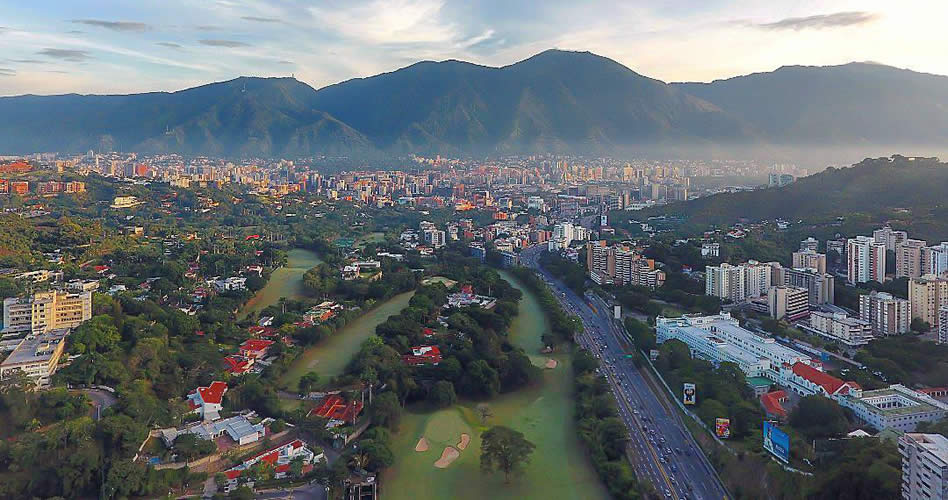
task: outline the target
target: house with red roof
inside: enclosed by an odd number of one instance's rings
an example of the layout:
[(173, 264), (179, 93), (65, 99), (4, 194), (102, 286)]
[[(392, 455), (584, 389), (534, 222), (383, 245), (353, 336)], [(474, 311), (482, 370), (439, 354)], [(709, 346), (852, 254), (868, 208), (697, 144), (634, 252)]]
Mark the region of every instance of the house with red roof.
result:
[(314, 415), (323, 418), (328, 419), (327, 428), (337, 427), (343, 425), (353, 425), (363, 408), (363, 403), (357, 400), (346, 402), (339, 394), (329, 394), (322, 402), (319, 406), (311, 410), (307, 416)]
[(239, 346), (239, 354), (249, 359), (260, 359), (264, 358), (270, 346), (274, 344), (274, 341), (270, 340), (256, 339), (249, 339)]
[(245, 472), (258, 463), (262, 462), (273, 467), (274, 479), (282, 479), (290, 473), (290, 465), (293, 460), (302, 459), (304, 465), (303, 475), (313, 469), (312, 464), (325, 460), (325, 454), (320, 450), (316, 453), (308, 447), (307, 442), (297, 439), (260, 453), (246, 460), (240, 464), (224, 472), (228, 482), (225, 488), (225, 492), (229, 492), (236, 488)]
[(411, 366), (422, 365), (432, 365), (437, 366), (442, 359), (441, 353), (438, 346), (418, 346), (412, 348), (411, 354), (402, 355), (403, 362)]
[(250, 359), (239, 356), (232, 355), (224, 358), (225, 371), (233, 375), (241, 375), (249, 372), (253, 365), (253, 359)]
[(782, 420), (787, 417), (787, 412), (783, 405), (788, 399), (787, 394), (782, 390), (777, 390), (761, 395), (760, 400), (763, 407), (768, 418), (774, 418)]
[(228, 385), (224, 382), (220, 381), (215, 381), (206, 387), (199, 387), (189, 393), (187, 397), (187, 401), (191, 411), (199, 414), (203, 420), (217, 420), (222, 406), (222, 398), (228, 389)]
[(858, 383), (851, 381), (844, 381), (824, 372), (816, 367), (800, 362), (796, 362), (792, 366), (785, 362), (781, 367), (780, 374), (783, 385), (803, 396), (819, 394), (829, 398), (848, 394), (850, 390), (860, 391), (861, 388)]

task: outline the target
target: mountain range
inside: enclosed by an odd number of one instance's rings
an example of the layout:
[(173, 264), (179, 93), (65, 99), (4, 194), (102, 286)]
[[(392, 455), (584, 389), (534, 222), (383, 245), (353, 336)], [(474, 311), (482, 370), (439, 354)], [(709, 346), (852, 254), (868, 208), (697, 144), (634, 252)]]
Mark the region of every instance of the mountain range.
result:
[(314, 154), (407, 153), (487, 154), (541, 152), (595, 153), (628, 150), (691, 148), (718, 150), (729, 148), (941, 147), (948, 142), (948, 77), (924, 74), (875, 64), (859, 63), (828, 67), (783, 67), (775, 71), (704, 83), (667, 83), (643, 76), (610, 59), (590, 53), (549, 50), (509, 66), (489, 67), (458, 61), (422, 62), (388, 73), (346, 81), (317, 90), (292, 78), (240, 78), (179, 91), (123, 95), (29, 95), (0, 98), (0, 153), (17, 154), (44, 151), (111, 150), (233, 156), (304, 156)]

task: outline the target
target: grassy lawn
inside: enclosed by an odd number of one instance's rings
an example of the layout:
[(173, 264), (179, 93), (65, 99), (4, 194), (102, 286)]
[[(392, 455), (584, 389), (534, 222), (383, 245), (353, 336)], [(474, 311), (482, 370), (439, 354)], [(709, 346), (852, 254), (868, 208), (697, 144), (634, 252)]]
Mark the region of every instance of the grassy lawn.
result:
[[(551, 357), (559, 362), (558, 368), (543, 371), (538, 383), (515, 392), (499, 396), (488, 402), (492, 415), (482, 426), (475, 402), (466, 401), (447, 409), (431, 412), (407, 411), (402, 419), (399, 431), (393, 438), (394, 466), (385, 471), (383, 480), (385, 498), (406, 499), (431, 499), (450, 498), (473, 499), (607, 499), (608, 495), (588, 460), (577, 437), (573, 416), (572, 381), (569, 352), (548, 356), (539, 354), (540, 336), (549, 326), (541, 307), (533, 295), (514, 281), (510, 281), (525, 294), (520, 306), (520, 313), (511, 326), (510, 340), (524, 348), (534, 364), (541, 366)], [(482, 474), (479, 468), (480, 434), (492, 425), (505, 425), (521, 432), (537, 446), (523, 476), (505, 484), (503, 474)], [(471, 443), (455, 462), (442, 470), (432, 465), (440, 456), (445, 446), (456, 446), (462, 432), (471, 434)], [(426, 436), (430, 446), (427, 452), (415, 452), (414, 448), (421, 436)], [(511, 276), (502, 273), (509, 281)]]

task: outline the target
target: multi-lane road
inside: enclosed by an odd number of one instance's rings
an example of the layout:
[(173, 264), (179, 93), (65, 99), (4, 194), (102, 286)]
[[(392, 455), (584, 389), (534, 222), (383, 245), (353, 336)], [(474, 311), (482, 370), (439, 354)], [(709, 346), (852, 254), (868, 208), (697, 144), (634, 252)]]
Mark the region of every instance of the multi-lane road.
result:
[(628, 357), (631, 348), (621, 323), (612, 319), (612, 307), (596, 295), (579, 296), (540, 267), (538, 261), (542, 248), (538, 246), (524, 250), (521, 255), (521, 263), (538, 271), (568, 312), (580, 318), (585, 328), (576, 340), (584, 348), (595, 354), (600, 360), (601, 369), (616, 397), (620, 416), (630, 430), (629, 458), (640, 480), (651, 483), (659, 494), (667, 498), (712, 500), (728, 498), (712, 467), (685, 426), (667, 395), (647, 382), (645, 377)]

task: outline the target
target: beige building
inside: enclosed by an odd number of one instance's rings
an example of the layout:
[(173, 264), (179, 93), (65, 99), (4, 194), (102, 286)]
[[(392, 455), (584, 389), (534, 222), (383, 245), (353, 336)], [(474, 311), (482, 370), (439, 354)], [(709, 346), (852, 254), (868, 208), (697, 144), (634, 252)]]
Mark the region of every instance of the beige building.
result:
[(35, 292), (31, 297), (5, 299), (3, 303), (3, 333), (26, 332), (41, 333), (50, 329), (73, 328), (92, 317), (92, 293), (88, 291), (76, 293), (61, 291)]
[(826, 255), (822, 253), (818, 253), (811, 250), (804, 250), (792, 253), (792, 267), (796, 269), (814, 269), (820, 274), (826, 274)]
[(849, 317), (844, 313), (836, 313), (815, 311), (810, 314), (810, 327), (850, 347), (859, 347), (867, 344), (873, 339), (872, 328), (871, 324), (867, 321)]
[(769, 289), (767, 296), (769, 303), (769, 312), (771, 317), (775, 319), (786, 319), (789, 321), (794, 321), (802, 318), (807, 315), (809, 310), (808, 303), (808, 291), (803, 288), (788, 286), (774, 286)]
[(908, 292), (912, 319), (917, 318), (927, 322), (936, 332), (940, 324), (939, 313), (940, 308), (948, 306), (948, 278), (940, 278), (930, 274), (911, 279), (908, 285)]
[(38, 385), (44, 386), (48, 384), (51, 376), (55, 373), (66, 344), (65, 340), (69, 333), (70, 329), (51, 329), (42, 333), (26, 335), (14, 350), (0, 365), (0, 380), (7, 378), (17, 372), (21, 372)]
[(896, 278), (904, 277), (917, 278), (923, 275), (922, 266), (923, 252), (926, 247), (927, 242), (923, 240), (911, 239), (906, 239), (899, 244), (896, 250)]

